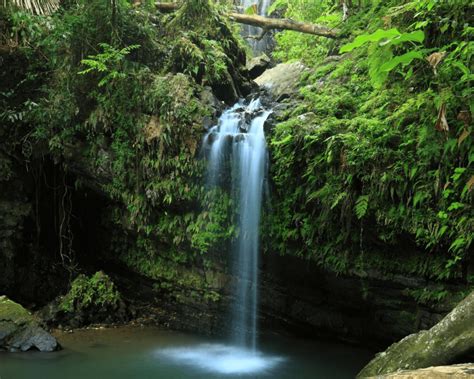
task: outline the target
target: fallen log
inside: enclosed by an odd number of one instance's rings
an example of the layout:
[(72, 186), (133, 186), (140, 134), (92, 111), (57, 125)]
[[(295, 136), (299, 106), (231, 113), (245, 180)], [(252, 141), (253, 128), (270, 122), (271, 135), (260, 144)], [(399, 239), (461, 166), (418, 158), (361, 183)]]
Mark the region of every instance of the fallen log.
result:
[[(284, 19), (272, 18), (256, 15), (250, 15), (231, 12), (231, 13), (226, 14), (232, 21), (261, 28), (265, 30), (277, 29), (278, 30), (288, 30), (335, 39), (340, 37), (340, 32), (339, 30), (316, 24), (295, 21), (290, 19)], [(172, 12), (178, 10), (181, 4), (176, 3), (166, 3), (156, 2), (156, 7), (159, 11), (166, 12)]]

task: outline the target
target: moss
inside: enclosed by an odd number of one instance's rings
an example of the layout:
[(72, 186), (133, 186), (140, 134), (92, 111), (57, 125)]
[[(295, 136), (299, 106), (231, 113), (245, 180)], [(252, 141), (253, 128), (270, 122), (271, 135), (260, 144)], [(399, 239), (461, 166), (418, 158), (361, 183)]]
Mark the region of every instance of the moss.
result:
[(12, 322), (16, 324), (22, 324), (29, 323), (33, 322), (33, 316), (23, 307), (19, 304), (12, 301), (5, 296), (0, 296), (0, 321)]
[(111, 311), (118, 308), (121, 298), (121, 297), (110, 277), (100, 271), (89, 277), (84, 275), (80, 275), (72, 282), (70, 291), (63, 298), (60, 303), (59, 308), (70, 313), (81, 311), (97, 309), (108, 309)]
[(225, 284), (223, 277), (216, 266), (207, 259), (203, 257), (191, 257), (185, 252), (180, 253), (172, 250), (167, 252), (161, 251), (155, 248), (147, 250), (142, 240), (141, 248), (129, 248), (121, 254), (120, 259), (125, 264), (134, 271), (143, 275), (156, 281), (154, 287), (157, 293), (161, 294), (181, 302), (193, 301), (200, 302), (217, 302), (220, 298), (220, 293)]

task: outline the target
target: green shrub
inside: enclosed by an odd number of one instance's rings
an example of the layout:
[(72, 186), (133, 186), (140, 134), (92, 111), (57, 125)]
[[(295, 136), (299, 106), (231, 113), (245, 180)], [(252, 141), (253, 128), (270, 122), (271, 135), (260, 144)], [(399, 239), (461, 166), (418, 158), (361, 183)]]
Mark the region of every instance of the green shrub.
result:
[(111, 311), (118, 308), (121, 300), (121, 297), (110, 277), (100, 271), (89, 277), (81, 274), (72, 282), (70, 292), (61, 300), (60, 307), (63, 311), (70, 312), (87, 311), (104, 309)]

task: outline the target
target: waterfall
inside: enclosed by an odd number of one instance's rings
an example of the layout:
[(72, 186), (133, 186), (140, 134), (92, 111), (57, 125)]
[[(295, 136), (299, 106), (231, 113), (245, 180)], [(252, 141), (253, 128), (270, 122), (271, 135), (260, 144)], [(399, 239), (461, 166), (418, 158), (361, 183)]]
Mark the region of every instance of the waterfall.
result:
[[(272, 0), (240, 0), (240, 6), (244, 11), (253, 5), (257, 5), (258, 13), (259, 15), (264, 16), (268, 16), (268, 8), (270, 7)], [(266, 34), (261, 40), (259, 40), (248, 38), (246, 39), (250, 45), (255, 56), (265, 52), (268, 48), (270, 44), (271, 38), (270, 34)], [(244, 38), (251, 36), (258, 36), (262, 33), (262, 29), (257, 27), (246, 25), (242, 25), (242, 34)]]
[[(282, 357), (266, 355), (257, 349), (258, 266), (259, 244), (259, 229), (262, 200), (268, 161), (264, 130), (264, 124), (271, 112), (264, 108), (259, 99), (247, 102), (243, 100), (226, 110), (219, 119), (218, 124), (209, 129), (203, 140), (203, 152), (207, 159), (207, 177), (206, 184), (210, 197), (222, 194), (221, 189), (231, 195), (235, 211), (234, 218), (238, 228), (238, 233), (231, 250), (233, 261), (232, 268), (235, 285), (234, 292), (234, 302), (231, 308), (231, 344), (209, 343), (191, 347), (182, 347), (167, 349), (161, 352), (164, 356), (181, 364), (193, 366), (200, 370), (205, 370), (217, 375), (252, 375), (265, 374), (286, 360)], [(220, 198), (214, 197), (213, 201), (218, 202)]]
[(258, 277), (259, 230), (262, 196), (267, 164), (267, 155), (264, 131), (264, 124), (270, 112), (262, 107), (260, 100), (256, 99), (247, 104), (242, 101), (237, 103), (222, 114), (217, 125), (210, 129), (204, 139), (204, 146), (208, 152), (208, 171), (207, 184), (209, 188), (222, 184), (223, 171), (230, 169), (230, 188), (236, 209), (236, 218), (238, 222), (238, 236), (233, 247), (234, 258), (233, 273), (237, 281), (235, 292), (235, 300), (232, 311), (232, 326), (233, 334), (232, 339), (234, 344), (254, 350), (256, 349), (257, 317)]

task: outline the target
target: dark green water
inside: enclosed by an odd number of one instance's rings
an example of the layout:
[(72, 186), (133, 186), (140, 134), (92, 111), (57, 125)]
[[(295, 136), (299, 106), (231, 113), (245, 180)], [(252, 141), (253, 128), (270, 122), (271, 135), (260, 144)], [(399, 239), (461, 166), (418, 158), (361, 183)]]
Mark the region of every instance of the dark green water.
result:
[(343, 345), (279, 337), (267, 337), (261, 343), (261, 352), (256, 353), (237, 349), (218, 342), (194, 336), (147, 327), (139, 328), (126, 327), (115, 329), (85, 330), (67, 334), (63, 333), (56, 335), (65, 350), (53, 353), (0, 353), (0, 379), (29, 379), (33, 378), (62, 379), (154, 378), (172, 379), (237, 378), (313, 379), (320, 378), (352, 378), (370, 360), (372, 352)]

